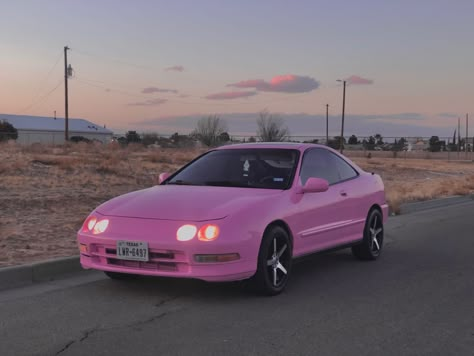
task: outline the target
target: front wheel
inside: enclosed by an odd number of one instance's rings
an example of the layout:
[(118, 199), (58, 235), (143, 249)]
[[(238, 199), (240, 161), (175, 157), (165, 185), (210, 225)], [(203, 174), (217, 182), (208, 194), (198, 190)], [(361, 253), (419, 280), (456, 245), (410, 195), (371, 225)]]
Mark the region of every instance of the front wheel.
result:
[(268, 295), (276, 295), (282, 292), (286, 286), (291, 271), (292, 263), (292, 248), (291, 241), (286, 231), (282, 228), (278, 226), (273, 226), (266, 231), (263, 237), (259, 252), (258, 260), (257, 271), (251, 281), (254, 288), (259, 292)]
[(367, 218), (364, 230), (364, 235), (362, 243), (352, 247), (352, 252), (355, 257), (362, 260), (375, 260), (379, 257), (382, 250), (384, 237), (383, 217), (379, 210), (375, 209), (372, 210)]

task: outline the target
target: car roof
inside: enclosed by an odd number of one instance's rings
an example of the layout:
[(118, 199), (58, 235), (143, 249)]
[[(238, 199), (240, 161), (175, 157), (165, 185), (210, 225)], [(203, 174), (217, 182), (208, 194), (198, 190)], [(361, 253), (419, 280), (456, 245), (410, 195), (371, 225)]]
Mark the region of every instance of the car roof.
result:
[(218, 150), (229, 149), (296, 149), (302, 151), (310, 147), (322, 147), (327, 148), (326, 146), (322, 145), (308, 143), (288, 142), (257, 142), (253, 143), (243, 143), (233, 144), (222, 146), (217, 148)]

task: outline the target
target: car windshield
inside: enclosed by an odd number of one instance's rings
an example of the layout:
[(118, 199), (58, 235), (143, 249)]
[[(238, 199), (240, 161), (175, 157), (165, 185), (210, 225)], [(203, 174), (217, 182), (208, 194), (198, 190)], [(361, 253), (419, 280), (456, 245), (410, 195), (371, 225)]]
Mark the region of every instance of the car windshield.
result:
[(198, 185), (253, 188), (276, 189), (285, 189), (290, 188), (298, 160), (299, 154), (298, 150), (288, 149), (227, 149), (212, 151), (202, 156), (185, 167), (164, 184), (187, 185)]

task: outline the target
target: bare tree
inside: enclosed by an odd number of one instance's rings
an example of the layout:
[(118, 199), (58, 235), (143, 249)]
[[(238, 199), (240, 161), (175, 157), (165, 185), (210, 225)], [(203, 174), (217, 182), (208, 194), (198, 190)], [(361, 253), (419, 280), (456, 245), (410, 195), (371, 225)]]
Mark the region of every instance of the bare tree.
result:
[(220, 141), (221, 135), (225, 133), (227, 129), (226, 123), (220, 118), (216, 115), (212, 115), (210, 116), (201, 118), (198, 122), (196, 127), (193, 133), (194, 136), (207, 146), (213, 146), (217, 145)]
[(272, 114), (265, 110), (259, 113), (259, 117), (257, 119), (257, 135), (261, 141), (268, 142), (279, 142), (287, 140), (289, 135), (289, 131), (288, 127), (284, 125), (284, 120), (279, 116)]

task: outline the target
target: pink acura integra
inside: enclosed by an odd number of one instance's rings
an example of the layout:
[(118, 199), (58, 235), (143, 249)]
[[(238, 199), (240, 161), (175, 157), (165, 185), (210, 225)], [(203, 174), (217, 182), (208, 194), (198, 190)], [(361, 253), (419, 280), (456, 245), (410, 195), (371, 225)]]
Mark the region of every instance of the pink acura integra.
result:
[(292, 260), (300, 256), (330, 249), (351, 247), (354, 257), (365, 260), (376, 260), (382, 251), (384, 227), (388, 214), (383, 182), (378, 175), (364, 171), (351, 161), (328, 147), (313, 144), (277, 143), (255, 143), (230, 145), (211, 150), (197, 158), (173, 174), (161, 173), (159, 185), (117, 197), (99, 206), (89, 215), (78, 233), (81, 264), (84, 268), (102, 270), (111, 278), (120, 279), (143, 275), (194, 278), (209, 281), (229, 281), (249, 279), (249, 285), (266, 294), (273, 295), (280, 293), (286, 286), (291, 272)]

